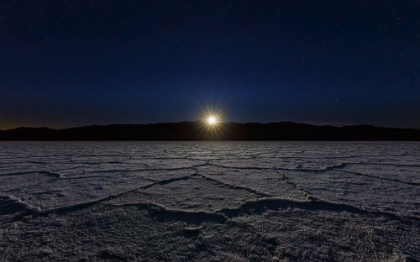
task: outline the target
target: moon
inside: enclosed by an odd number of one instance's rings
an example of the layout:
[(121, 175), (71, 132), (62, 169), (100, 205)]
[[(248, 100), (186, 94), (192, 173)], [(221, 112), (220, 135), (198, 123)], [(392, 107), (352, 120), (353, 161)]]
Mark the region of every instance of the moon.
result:
[(213, 125), (216, 123), (216, 118), (212, 116), (207, 119), (208, 124)]

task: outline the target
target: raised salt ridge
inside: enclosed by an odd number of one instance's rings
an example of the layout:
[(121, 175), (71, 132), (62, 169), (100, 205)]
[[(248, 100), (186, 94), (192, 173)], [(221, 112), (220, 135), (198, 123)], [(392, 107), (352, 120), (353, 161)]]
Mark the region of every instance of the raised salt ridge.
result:
[(414, 261), (420, 258), (420, 143), (409, 142), (135, 142), (0, 142), (0, 261), (96, 261), (100, 260), (147, 261), (328, 261)]

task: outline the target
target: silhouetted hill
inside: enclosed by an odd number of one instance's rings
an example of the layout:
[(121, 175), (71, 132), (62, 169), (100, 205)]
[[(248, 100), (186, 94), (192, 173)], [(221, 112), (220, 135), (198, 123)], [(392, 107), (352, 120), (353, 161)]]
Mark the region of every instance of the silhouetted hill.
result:
[(288, 122), (270, 123), (265, 124), (257, 123), (219, 123), (216, 127), (210, 128), (205, 124), (201, 122), (183, 122), (179, 123), (160, 123), (156, 124), (92, 126), (64, 129), (34, 128), (20, 128), (3, 131), (0, 131), (0, 140), (20, 140), (59, 141), (84, 141), (107, 140), (144, 140), (148, 141), (155, 140), (170, 141), (168, 140), (181, 141), (214, 140), (345, 140), (361, 140), (384, 141), (389, 140), (404, 141), (420, 141), (420, 130), (410, 129), (383, 128), (366, 125), (348, 126), (341, 127), (327, 126), (318, 126)]

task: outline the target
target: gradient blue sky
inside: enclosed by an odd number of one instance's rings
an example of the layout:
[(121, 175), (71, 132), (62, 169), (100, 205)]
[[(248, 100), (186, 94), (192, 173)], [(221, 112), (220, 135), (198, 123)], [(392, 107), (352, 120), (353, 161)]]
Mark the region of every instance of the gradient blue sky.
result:
[(420, 128), (420, 1), (413, 1), (212, 1), (56, 1), (2, 0), (0, 6), (0, 130), (21, 126), (45, 126), (58, 128), (97, 124), (175, 122), (199, 119), (207, 107), (220, 110), (227, 121), (248, 122), (267, 122), (288, 121), (335, 125), (358, 124), (370, 124), (379, 126)]

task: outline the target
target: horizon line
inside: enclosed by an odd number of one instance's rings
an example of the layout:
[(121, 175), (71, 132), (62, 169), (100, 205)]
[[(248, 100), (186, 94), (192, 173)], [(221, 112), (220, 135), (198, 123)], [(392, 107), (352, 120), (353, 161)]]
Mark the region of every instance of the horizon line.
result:
[[(201, 122), (205, 122), (205, 120), (195, 120), (191, 121), (167, 122), (138, 123), (135, 124), (131, 123), (126, 123), (96, 124), (78, 126), (59, 128), (50, 127), (46, 126), (36, 126), (38, 127), (32, 126), (33, 127), (27, 126), (22, 126), (13, 128), (5, 129), (0, 129), (0, 131), (7, 131), (19, 129), (39, 129), (62, 130), (82, 128), (89, 127), (95, 127), (118, 126), (123, 126), (148, 125), (171, 124), (192, 123)], [(344, 127), (361, 126), (367, 126), (377, 128), (399, 129), (408, 130), (420, 130), (416, 128), (412, 127), (399, 127), (381, 126), (377, 126), (370, 124), (345, 124), (341, 125), (327, 124), (316, 124), (312, 122), (296, 122), (290, 121), (254, 122), (245, 122), (225, 121), (221, 121), (217, 124), (227, 124), (231, 123), (238, 124), (271, 124), (288, 123), (302, 125), (308, 125), (322, 127), (333, 127), (340, 128)]]

